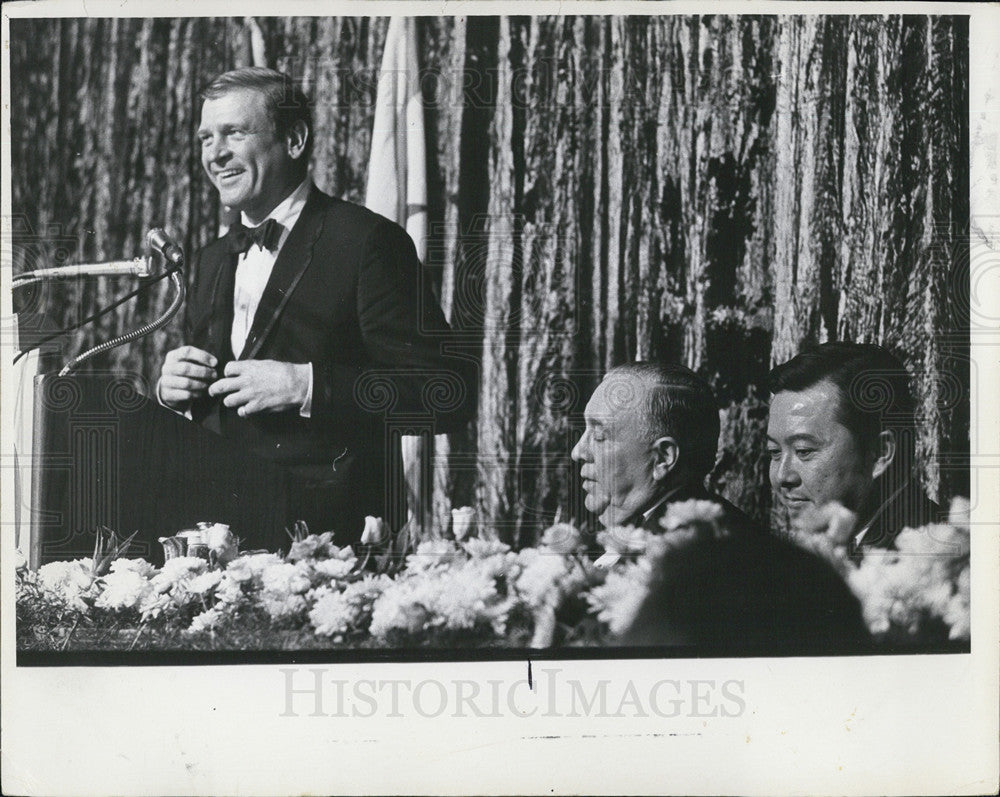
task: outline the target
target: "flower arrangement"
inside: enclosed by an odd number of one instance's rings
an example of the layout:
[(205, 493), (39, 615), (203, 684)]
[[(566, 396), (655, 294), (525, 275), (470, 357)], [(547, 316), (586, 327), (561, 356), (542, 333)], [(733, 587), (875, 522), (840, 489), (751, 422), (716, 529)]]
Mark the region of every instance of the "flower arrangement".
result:
[(952, 501), (947, 524), (932, 524), (919, 528), (905, 528), (896, 536), (892, 550), (868, 549), (858, 563), (847, 552), (847, 538), (854, 525), (853, 513), (836, 504), (826, 507), (813, 523), (812, 532), (796, 538), (800, 544), (825, 557), (837, 568), (861, 603), (866, 623), (874, 636), (884, 642), (901, 643), (938, 638), (967, 641), (970, 637), (970, 529), (968, 499), (957, 498)]
[[(720, 507), (707, 501), (671, 504), (662, 520), (662, 534), (634, 528), (611, 528), (597, 535), (605, 553), (593, 561), (578, 528), (558, 521), (544, 532), (537, 547), (515, 551), (489, 534), (487, 524), (477, 524), (472, 509), (453, 510), (450, 535), (442, 532), (413, 546), (406, 528), (394, 538), (379, 518), (368, 518), (359, 550), (334, 544), (333, 533), (311, 534), (301, 523), (294, 526), (288, 552), (238, 551), (238, 540), (227, 527), (216, 524), (161, 540), (166, 555), (163, 567), (123, 556), (129, 542), (102, 528), (92, 558), (46, 564), (36, 572), (17, 567), (18, 633), (23, 642), (47, 629), (71, 629), (46, 644), (66, 647), (77, 628), (104, 626), (125, 631), (131, 647), (145, 630), (168, 646), (251, 647), (256, 645), (404, 647), (441, 645), (534, 646), (608, 644), (631, 626), (663, 557), (696, 538), (727, 534)], [(955, 503), (949, 524), (902, 532), (896, 540), (897, 551), (869, 554), (857, 565), (846, 555), (839, 520), (799, 541), (832, 561), (861, 600), (872, 633), (925, 637), (930, 623), (944, 628), (951, 639), (969, 639), (969, 549), (968, 504)]]

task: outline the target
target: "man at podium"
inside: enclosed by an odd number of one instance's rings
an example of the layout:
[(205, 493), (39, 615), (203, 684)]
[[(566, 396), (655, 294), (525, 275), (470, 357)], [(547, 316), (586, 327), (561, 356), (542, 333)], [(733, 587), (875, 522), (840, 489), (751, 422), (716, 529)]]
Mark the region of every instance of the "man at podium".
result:
[(333, 529), (340, 545), (358, 540), (367, 514), (385, 517), (398, 527), (406, 507), (398, 434), (391, 429), (401, 418), (417, 424), (436, 422), (433, 432), (452, 431), (467, 420), (472, 377), (464, 360), (442, 354), (451, 332), (419, 263), (413, 244), (402, 227), (362, 207), (328, 196), (314, 185), (307, 170), (314, 137), (309, 101), (288, 76), (263, 68), (245, 68), (221, 74), (204, 90), (199, 138), (202, 164), (223, 205), (241, 214), (226, 235), (204, 246), (189, 262), (193, 283), (186, 308), (184, 344), (165, 355), (156, 395), (161, 404), (291, 470), (297, 482), (296, 513), (315, 531)]

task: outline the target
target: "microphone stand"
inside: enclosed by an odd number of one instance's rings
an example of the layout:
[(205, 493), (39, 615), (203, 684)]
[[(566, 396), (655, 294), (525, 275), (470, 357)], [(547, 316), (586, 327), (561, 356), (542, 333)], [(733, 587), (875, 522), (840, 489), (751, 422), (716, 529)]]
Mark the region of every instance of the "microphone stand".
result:
[(98, 345), (82, 353), (71, 360), (59, 371), (59, 376), (66, 376), (87, 359), (122, 345), (139, 339), (151, 333), (165, 325), (179, 310), (184, 300), (186, 291), (184, 282), (179, 275), (179, 268), (173, 268), (169, 274), (176, 293), (171, 303), (161, 316), (153, 321)]
[[(155, 320), (91, 348), (70, 360), (59, 372), (59, 376), (66, 376), (85, 361), (96, 355), (141, 338), (162, 327), (177, 313), (184, 301), (186, 290), (184, 282), (178, 274), (183, 262), (183, 253), (179, 246), (168, 237), (162, 227), (151, 230), (147, 237), (148, 246), (160, 252), (171, 265), (168, 273), (175, 290), (175, 294), (168, 308)], [(40, 269), (24, 273), (13, 279), (12, 287), (17, 288), (48, 280), (58, 280), (85, 277), (122, 276), (149, 277), (151, 270), (150, 257), (128, 260)]]

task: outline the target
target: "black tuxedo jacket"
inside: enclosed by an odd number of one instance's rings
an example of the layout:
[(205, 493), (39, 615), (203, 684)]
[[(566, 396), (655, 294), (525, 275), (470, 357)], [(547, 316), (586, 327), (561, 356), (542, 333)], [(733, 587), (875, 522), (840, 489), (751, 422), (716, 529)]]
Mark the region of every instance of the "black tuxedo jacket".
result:
[[(310, 418), (302, 418), (297, 410), (241, 418), (218, 398), (205, 397), (192, 405), (193, 420), (290, 469), (301, 487), (296, 514), (316, 532), (333, 528), (340, 545), (356, 540), (362, 531), (364, 514), (382, 516), (398, 527), (405, 505), (399, 441), (399, 433), (454, 431), (467, 421), (473, 407), (475, 370), (466, 359), (448, 354), (449, 327), (420, 267), (413, 244), (403, 228), (362, 207), (328, 196), (313, 187), (301, 214), (278, 255), (240, 358), (313, 364), (313, 392)], [(236, 257), (221, 238), (204, 247), (193, 260), (194, 283), (187, 302), (186, 342), (213, 353), (219, 361), (219, 374), (234, 356), (230, 344)]]

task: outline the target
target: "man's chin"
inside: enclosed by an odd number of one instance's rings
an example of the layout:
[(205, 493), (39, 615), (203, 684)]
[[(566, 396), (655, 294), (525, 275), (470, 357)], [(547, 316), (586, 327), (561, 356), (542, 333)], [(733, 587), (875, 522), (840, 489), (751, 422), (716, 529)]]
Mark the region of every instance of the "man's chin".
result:
[(605, 528), (610, 528), (622, 525), (635, 514), (626, 510), (623, 507), (606, 504), (601, 512), (596, 513), (600, 521)]
[(591, 513), (603, 520), (604, 512), (609, 509), (610, 502), (608, 500), (592, 494), (586, 494), (584, 503), (587, 510)]
[(806, 501), (785, 501), (784, 505), (790, 521), (795, 522), (804, 517), (813, 506), (812, 502)]
[(221, 203), (226, 207), (233, 211), (241, 211), (244, 209), (245, 199), (241, 193), (234, 192), (220, 191), (219, 194)]

